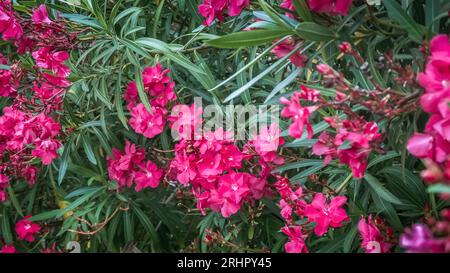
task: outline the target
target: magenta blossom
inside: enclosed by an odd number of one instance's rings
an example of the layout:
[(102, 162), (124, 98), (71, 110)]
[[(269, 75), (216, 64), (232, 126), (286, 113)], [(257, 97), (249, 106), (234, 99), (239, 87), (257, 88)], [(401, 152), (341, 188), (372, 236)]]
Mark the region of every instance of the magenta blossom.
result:
[(314, 229), (315, 234), (319, 236), (323, 235), (328, 231), (328, 227), (338, 228), (342, 226), (342, 222), (348, 221), (349, 219), (346, 212), (342, 207), (346, 202), (347, 198), (343, 196), (338, 196), (331, 199), (330, 203), (327, 204), (326, 197), (321, 193), (317, 193), (314, 197), (311, 204), (306, 205), (304, 213), (309, 222), (314, 222), (316, 225)]
[(5, 245), (0, 249), (0, 253), (7, 254), (17, 253), (17, 252), (14, 246), (12, 245)]
[(344, 16), (348, 14), (347, 13), (352, 3), (352, 0), (308, 0), (308, 3), (311, 10), (320, 13), (327, 13), (331, 15), (337, 15), (339, 14)]
[(210, 202), (220, 206), (220, 210), (222, 215), (227, 218), (231, 215), (236, 213), (240, 209), (242, 201), (247, 197), (250, 192), (247, 182), (247, 176), (242, 173), (233, 173), (228, 174), (220, 177), (218, 181), (218, 186), (216, 198), (214, 200), (210, 200)]
[(6, 41), (9, 40), (15, 40), (20, 38), (23, 34), (23, 30), (18, 20), (14, 17), (14, 13), (11, 6), (11, 0), (5, 1), (0, 1), (0, 32), (2, 35), (2, 39)]
[(289, 133), (292, 137), (296, 138), (300, 138), (303, 134), (304, 127), (306, 127), (308, 138), (312, 138), (313, 130), (309, 120), (310, 115), (317, 109), (317, 106), (302, 106), (301, 100), (305, 101), (316, 102), (320, 94), (318, 91), (301, 86), (301, 92), (295, 92), (289, 100), (283, 97), (280, 100), (281, 103), (285, 105), (281, 113), (282, 117), (290, 118), (293, 122), (289, 127)]
[(373, 221), (370, 214), (366, 223), (365, 217), (361, 217), (361, 218), (358, 224), (358, 230), (360, 234), (362, 239), (361, 246), (365, 251), (367, 253), (385, 253), (389, 251), (391, 245), (385, 242), (379, 230)]
[(243, 9), (249, 6), (251, 0), (204, 0), (198, 7), (198, 11), (205, 19), (203, 24), (208, 26), (212, 24), (216, 18), (220, 21), (223, 21), (225, 13), (228, 9), (228, 16), (236, 16), (240, 15)]
[(431, 232), (428, 227), (422, 224), (416, 224), (411, 227), (405, 230), (405, 233), (400, 236), (400, 246), (404, 248), (411, 253), (440, 253), (444, 252), (444, 245), (442, 241), (434, 238)]
[(148, 138), (152, 138), (158, 135), (163, 131), (165, 124), (165, 110), (159, 107), (152, 107), (152, 114), (147, 110), (143, 103), (139, 103), (130, 110), (131, 118), (129, 121), (130, 125), (135, 131), (135, 132), (143, 135)]
[(135, 177), (136, 189), (135, 187), (136, 192), (138, 192), (145, 188), (149, 187), (153, 188), (157, 188), (160, 182), (163, 175), (163, 171), (159, 169), (158, 169), (157, 165), (152, 162), (150, 160), (140, 166), (140, 170), (135, 172), (134, 177)]
[[(282, 58), (291, 52), (295, 48), (297, 44), (295, 40), (291, 37), (289, 37), (273, 48), (272, 52), (278, 57), (276, 58)], [(289, 57), (289, 59), (291, 63), (298, 67), (303, 67), (306, 65), (307, 57), (301, 53), (301, 52), (300, 48), (299, 50)]]
[(38, 24), (50, 24), (53, 22), (49, 19), (47, 10), (45, 5), (43, 4), (41, 4), (38, 8), (33, 11), (32, 18), (33, 23)]
[(41, 228), (38, 224), (31, 222), (33, 221), (27, 220), (32, 216), (30, 215), (29, 215), (17, 222), (15, 226), (15, 230), (19, 238), (19, 239), (24, 240), (31, 243), (35, 240), (35, 236), (41, 229)]
[(289, 241), (285, 244), (285, 251), (288, 253), (308, 253), (308, 250), (304, 241), (304, 239), (307, 237), (302, 234), (301, 228), (300, 226), (296, 226), (290, 227), (286, 226), (281, 229), (283, 233), (289, 237)]
[(63, 64), (69, 57), (69, 54), (65, 51), (54, 51), (49, 47), (43, 47), (38, 50), (33, 52), (32, 55), (35, 60), (37, 65), (42, 68), (50, 70), (56, 75), (62, 77), (66, 77), (70, 74), (70, 70), (67, 66)]

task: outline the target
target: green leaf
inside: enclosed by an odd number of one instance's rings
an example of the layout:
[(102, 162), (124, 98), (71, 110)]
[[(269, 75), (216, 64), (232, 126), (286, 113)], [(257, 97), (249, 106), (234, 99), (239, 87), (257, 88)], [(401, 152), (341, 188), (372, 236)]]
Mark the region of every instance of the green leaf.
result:
[(436, 184), (429, 187), (428, 188), (428, 192), (431, 193), (441, 193), (450, 194), (450, 187), (449, 185), (441, 184)]
[(316, 160), (310, 159), (307, 159), (296, 162), (292, 162), (292, 163), (285, 164), (275, 169), (273, 172), (282, 172), (293, 169), (297, 169), (305, 167), (316, 166), (321, 165), (323, 164), (323, 160)]
[(154, 245), (156, 246), (159, 245), (159, 241), (160, 241), (158, 234), (154, 226), (150, 220), (147, 216), (139, 207), (135, 206), (133, 206), (133, 210), (135, 213), (137, 217), (145, 229), (147, 230), (151, 237)]
[(369, 184), (375, 193), (379, 195), (379, 197), (391, 203), (398, 204), (402, 204), (400, 200), (390, 192), (374, 177), (369, 173), (368, 174), (367, 170), (364, 176), (365, 179)]
[(378, 164), (383, 162), (400, 156), (397, 152), (393, 151), (390, 151), (386, 153), (386, 154), (378, 156), (371, 161), (369, 163), (367, 167), (367, 169), (368, 169)]
[(418, 24), (411, 18), (397, 1), (393, 0), (383, 0), (384, 5), (388, 11), (390, 18), (399, 23), (399, 25), (406, 29), (409, 34), (409, 37), (417, 43), (421, 43), (423, 34), (425, 34), (421, 30)]
[(22, 210), (22, 208), (18, 200), (12, 187), (8, 187), (7, 189), (8, 193), (8, 196), (17, 212), (20, 216), (24, 217)]
[(92, 148), (90, 140), (86, 140), (85, 137), (82, 137), (81, 140), (83, 147), (85, 153), (88, 159), (92, 164), (97, 165), (97, 161), (93, 151)]
[(437, 18), (441, 10), (440, 7), (440, 0), (426, 0), (425, 5), (426, 8), (425, 11), (426, 26), (430, 27), (431, 31), (435, 33), (439, 33), (439, 20), (436, 21), (435, 18)]
[(234, 48), (247, 47), (259, 45), (271, 42), (285, 36), (293, 33), (288, 31), (282, 30), (254, 30), (248, 31), (238, 32), (226, 35), (212, 40), (206, 41), (206, 43), (212, 46), (220, 48)]
[(304, 23), (300, 23), (295, 29), (295, 32), (302, 38), (307, 41), (315, 41), (319, 42), (324, 41), (328, 41), (339, 38), (337, 37), (340, 37), (329, 28), (322, 26), (312, 22), (302, 22)]
[(308, 6), (305, 0), (292, 0), (292, 4), (293, 3), (297, 13), (298, 13), (299, 17), (305, 21), (311, 21), (313, 20), (312, 15)]
[(11, 231), (9, 219), (9, 215), (8, 211), (6, 207), (4, 207), (3, 210), (2, 214), (0, 218), (1, 224), (1, 234), (6, 244), (11, 244), (13, 241), (13, 236)]
[(69, 154), (71, 142), (67, 142), (64, 146), (64, 150), (62, 155), (60, 159), (59, 171), (58, 174), (58, 184), (61, 185), (67, 170), (69, 158)]
[(403, 231), (403, 227), (401, 222), (396, 211), (392, 205), (388, 202), (387, 202), (380, 198), (379, 194), (372, 189), (371, 190), (371, 195), (376, 207), (378, 211), (378, 212), (383, 213), (390, 225), (391, 225), (398, 231)]
[(53, 218), (55, 218), (59, 215), (60, 215), (61, 210), (57, 209), (49, 211), (48, 211), (34, 215), (30, 218), (28, 219), (31, 221), (41, 221)]
[(147, 96), (143, 82), (141, 69), (138, 69), (137, 67), (135, 75), (135, 80), (138, 92), (139, 97), (141, 101), (142, 102), (149, 113), (152, 113), (152, 109)]
[(107, 188), (104, 186), (100, 187), (95, 187), (91, 189), (93, 190), (88, 191), (83, 195), (74, 201), (72, 202), (65, 208), (58, 213), (56, 217), (60, 217), (64, 215), (66, 213), (73, 210), (79, 206), (98, 193)]

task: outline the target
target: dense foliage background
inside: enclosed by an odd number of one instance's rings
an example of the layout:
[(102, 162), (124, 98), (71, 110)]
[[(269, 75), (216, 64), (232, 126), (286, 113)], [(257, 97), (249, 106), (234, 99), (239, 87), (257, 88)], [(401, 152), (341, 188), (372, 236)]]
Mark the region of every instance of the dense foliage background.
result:
[[(306, 203), (310, 203), (315, 193), (322, 192), (329, 196), (346, 196), (345, 209), (348, 216), (341, 227), (331, 228), (322, 236), (310, 232), (304, 242), (310, 252), (365, 252), (358, 226), (361, 216), (372, 215), (377, 231), (383, 233), (376, 239), (387, 243), (389, 252), (403, 252), (398, 239), (414, 223), (424, 223), (436, 237), (446, 241), (445, 251), (449, 251), (449, 217), (448, 208), (449, 180), (441, 177), (432, 184), (423, 182), (421, 171), (425, 169), (423, 161), (407, 152), (407, 142), (415, 132), (422, 132), (430, 115), (423, 111), (419, 100), (425, 89), (417, 80), (418, 74), (426, 69), (430, 53), (429, 41), (438, 34), (448, 34), (450, 2), (445, 0), (351, 1), (347, 12), (318, 11), (308, 5), (315, 1), (293, 0), (281, 7), (281, 0), (251, 0), (235, 17), (224, 11), (224, 19), (206, 22), (198, 7), (202, 1), (186, 0), (117, 1), (85, 0), (61, 1), (13, 1), (13, 9), (24, 25), (39, 5), (44, 3), (51, 19), (64, 25), (64, 31), (74, 35), (66, 49), (71, 56), (64, 62), (70, 69), (70, 85), (62, 97), (62, 106), (48, 114), (61, 124), (61, 133), (56, 137), (61, 143), (57, 157), (45, 165), (37, 157), (27, 163), (38, 168), (37, 181), (31, 187), (26, 179), (10, 176), (5, 201), (0, 204), (0, 246), (13, 245), (18, 252), (65, 251), (68, 242), (79, 242), (82, 252), (285, 252), (284, 244), (290, 239), (280, 229), (287, 224), (280, 210), (280, 195), (272, 185), (286, 176), (295, 190), (302, 185)], [(343, 92), (350, 92), (352, 99), (342, 103), (328, 104), (311, 114), (312, 139), (305, 136), (293, 137), (289, 130), (291, 120), (285, 117), (280, 125), (285, 144), (277, 152), (285, 159), (282, 165), (274, 166), (266, 180), (272, 193), (261, 199), (244, 204), (237, 213), (227, 217), (207, 208), (205, 216), (196, 208), (196, 200), (188, 188), (166, 174), (157, 188), (147, 188), (138, 192), (134, 188), (122, 187), (108, 175), (107, 156), (111, 157), (113, 149), (124, 150), (126, 140), (145, 150), (146, 157), (168, 173), (176, 142), (171, 138), (169, 124), (153, 138), (147, 138), (130, 127), (130, 113), (124, 94), (130, 81), (137, 81), (138, 100), (149, 106), (141, 85), (143, 69), (158, 64), (170, 69), (168, 75), (175, 84), (176, 101), (169, 102), (168, 110), (175, 104), (191, 104), (194, 97), (201, 97), (204, 104), (214, 104), (224, 109), (229, 104), (279, 105), (281, 97), (289, 98), (301, 85), (319, 91), (324, 101), (332, 101)], [(375, 122), (380, 136), (376, 146), (367, 153), (367, 166), (362, 176), (356, 175), (348, 165), (334, 158), (329, 164), (323, 164), (323, 158), (312, 152), (312, 147), (322, 133), (335, 131), (322, 117), (333, 116), (352, 119), (348, 109), (365, 120)], [(0, 69), (9, 69), (14, 61), (32, 70), (36, 68), (31, 53), (19, 54), (13, 39), (0, 42), (0, 51), (8, 61)], [(41, 227), (33, 240), (25, 241), (18, 237), (16, 223), (31, 214), (30, 220)], [(355, 96), (357, 92), (376, 93), (373, 106), (367, 105), (368, 98)], [(301, 217), (288, 224), (314, 227), (315, 223), (308, 223)], [(10, 105), (18, 98), (1, 97), (1, 108)], [(326, 64), (337, 74), (318, 68), (317, 64)], [(2, 166), (14, 159), (5, 151)], [(441, 80), (449, 92), (449, 73)], [(449, 52), (439, 58), (449, 61)], [(17, 90), (28, 90), (23, 82)], [(6, 175), (8, 167), (2, 168)]]

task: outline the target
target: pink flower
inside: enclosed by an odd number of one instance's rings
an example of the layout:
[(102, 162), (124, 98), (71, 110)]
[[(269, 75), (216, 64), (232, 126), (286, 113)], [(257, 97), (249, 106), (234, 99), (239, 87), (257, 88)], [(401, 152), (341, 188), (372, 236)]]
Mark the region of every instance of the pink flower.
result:
[(36, 183), (39, 170), (37, 167), (33, 166), (26, 166), (25, 168), (21, 168), (20, 172), (20, 176), (24, 178), (30, 186), (34, 185)]
[(204, 17), (205, 17), (204, 25), (208, 25), (208, 26), (212, 24), (216, 18), (220, 20), (221, 21), (223, 21), (223, 13), (227, 6), (228, 2), (228, 0), (205, 0), (198, 6), (198, 10), (200, 14)]
[(333, 197), (328, 205), (325, 196), (321, 193), (317, 193), (314, 197), (312, 203), (307, 205), (304, 212), (305, 216), (308, 217), (308, 222), (315, 222), (316, 224), (314, 231), (316, 235), (320, 236), (324, 235), (327, 231), (329, 226), (334, 228), (341, 227), (343, 222), (349, 219), (346, 212), (342, 207), (346, 202), (348, 198), (341, 196)]
[(279, 100), (282, 104), (287, 105), (283, 109), (281, 113), (282, 117), (291, 118), (293, 122), (289, 128), (289, 134), (295, 138), (300, 138), (303, 134), (303, 130), (305, 126), (308, 134), (308, 138), (312, 138), (313, 130), (309, 120), (310, 115), (317, 109), (317, 106), (302, 106), (300, 100), (315, 102), (320, 95), (318, 91), (301, 86), (301, 92), (294, 92), (290, 100), (283, 97)]
[(415, 224), (410, 228), (405, 229), (405, 233), (400, 236), (400, 246), (406, 249), (410, 253), (445, 253), (445, 241), (434, 238), (432, 233), (428, 227), (423, 224)]
[(47, 73), (43, 73), (43, 75), (46, 81), (55, 86), (63, 88), (65, 87), (69, 87), (71, 84), (65, 77), (56, 75), (52, 75)]
[(281, 199), (280, 202), (281, 211), (280, 213), (283, 218), (288, 221), (292, 220), (292, 207), (283, 199)]
[(348, 54), (352, 52), (352, 48), (351, 44), (345, 41), (343, 42), (339, 45), (339, 49), (341, 53), (346, 54)]
[(32, 155), (41, 158), (43, 164), (45, 165), (49, 165), (52, 161), (54, 159), (58, 157), (57, 150), (61, 147), (61, 143), (59, 141), (50, 139), (48, 140), (37, 140), (35, 149), (32, 151)]
[(2, 1), (2, 3), (0, 3), (0, 31), (3, 35), (2, 37), (4, 41), (11, 40), (15, 40), (20, 38), (23, 34), (23, 30), (21, 26), (14, 16), (14, 14), (11, 7), (11, 2), (9, 1)]
[(69, 57), (69, 54), (65, 51), (54, 51), (49, 47), (42, 47), (38, 50), (33, 52), (32, 55), (35, 60), (37, 65), (42, 68), (50, 70), (58, 76), (62, 77), (66, 77), (70, 74), (70, 70), (67, 66), (63, 64)]
[(145, 157), (145, 153), (143, 149), (136, 148), (136, 146), (128, 141), (126, 141), (125, 147), (125, 151), (123, 152), (113, 147), (112, 153), (113, 153), (112, 157), (107, 157), (108, 169), (108, 173), (111, 180), (116, 180), (120, 188), (125, 187), (131, 187), (133, 182), (134, 177), (134, 173), (136, 166), (141, 164)]
[(249, 6), (249, 4), (250, 0), (228, 0), (230, 1), (228, 13), (229, 16), (236, 16), (240, 15), (243, 9)]
[(202, 138), (201, 126), (203, 121), (201, 117), (203, 109), (194, 103), (190, 106), (178, 104), (173, 107), (171, 114), (168, 118), (172, 131), (172, 135), (178, 139), (192, 140)]
[(328, 164), (334, 157), (338, 157), (340, 162), (349, 166), (350, 167), (355, 178), (363, 178), (367, 165), (367, 159), (374, 146), (381, 140), (381, 134), (378, 133), (378, 126), (373, 122), (367, 122), (363, 119), (347, 120), (341, 122), (337, 119), (329, 118), (325, 120), (333, 127), (337, 128), (338, 132), (334, 138), (328, 132), (323, 132), (320, 136), (318, 140), (313, 146), (313, 155), (325, 155), (324, 164)]
[(127, 103), (128, 103), (129, 107), (130, 108), (131, 108), (138, 102), (139, 98), (137, 86), (135, 81), (131, 82), (127, 85), (127, 88), (124, 94), (124, 98)]
[[(283, 0), (283, 1), (280, 5), (280, 7), (288, 10), (293, 11), (295, 10), (295, 7), (293, 3), (293, 0)], [(291, 13), (286, 13), (286, 16), (293, 18), (296, 17)]]
[(3, 254), (9, 253), (7, 254), (17, 253), (17, 252), (14, 246), (12, 245), (5, 245), (1, 248), (0, 253), (5, 253)]
[(33, 11), (32, 18), (33, 23), (38, 24), (49, 24), (53, 22), (49, 19), (47, 10), (45, 4), (41, 4), (38, 8)]
[(34, 222), (27, 220), (32, 216), (30, 215), (29, 215), (24, 218), (16, 223), (15, 228), (16, 233), (17, 233), (20, 240), (25, 240), (31, 243), (35, 240), (34, 236), (40, 231), (41, 227), (37, 224), (33, 223)]
[(331, 15), (336, 15), (340, 14), (344, 16), (348, 14), (347, 13), (352, 3), (352, 0), (308, 0), (308, 3), (311, 10), (320, 13), (327, 13)]
[(362, 240), (361, 247), (364, 248), (366, 253), (385, 253), (389, 251), (391, 245), (385, 242), (379, 230), (374, 223), (372, 219), (371, 215), (369, 215), (367, 223), (364, 217), (361, 218), (358, 224), (358, 230), (361, 236)]
[[(296, 41), (291, 37), (289, 37), (276, 46), (272, 51), (278, 58), (282, 58), (287, 55), (292, 51), (293, 51), (296, 45)], [(301, 54), (301, 50), (298, 50), (297, 52), (292, 55), (291, 54), (290, 60), (295, 66), (300, 67), (304, 67), (306, 62), (307, 58), (306, 56)]]
[(181, 143), (175, 145), (175, 158), (171, 162), (170, 169), (176, 173), (176, 177), (177, 181), (185, 186), (188, 186), (189, 182), (194, 180), (197, 176), (196, 163), (194, 163), (192, 159), (195, 158), (195, 155), (187, 155), (186, 151), (184, 151), (185, 146)]
[(425, 88), (426, 92), (421, 98), (421, 105), (426, 112), (433, 113), (439, 113), (441, 108), (448, 109), (448, 99), (450, 95), (450, 46), (449, 37), (446, 35), (437, 35), (431, 40), (430, 47), (431, 55), (427, 64), (425, 72), (419, 74), (418, 79), (421, 85)]
[(148, 138), (152, 138), (159, 134), (163, 131), (165, 124), (165, 110), (159, 107), (151, 107), (153, 113), (149, 113), (143, 103), (139, 103), (130, 110), (131, 118), (129, 121), (130, 126), (135, 130), (135, 132), (143, 135)]
[(232, 173), (221, 176), (218, 181), (218, 188), (217, 193), (218, 203), (221, 203), (221, 213), (223, 217), (227, 218), (233, 214), (234, 214), (240, 209), (241, 203), (247, 196), (250, 191), (247, 184), (246, 177), (243, 173), (238, 173), (232, 172)]
[(407, 147), (408, 151), (415, 156), (419, 158), (433, 158), (433, 148), (434, 140), (432, 136), (431, 135), (416, 133), (408, 140)]
[(220, 21), (224, 21), (224, 14), (226, 9), (228, 8), (228, 16), (236, 16), (240, 15), (243, 9), (249, 6), (249, 0), (204, 0), (198, 7), (198, 11), (206, 20), (202, 23), (208, 26), (212, 24), (216, 18)]
[(149, 161), (147, 161), (145, 165), (143, 163), (140, 167), (140, 170), (136, 172), (134, 174), (136, 186), (135, 190), (138, 192), (145, 188), (149, 187), (153, 188), (157, 188), (160, 182), (163, 175), (163, 171), (159, 169), (158, 168), (153, 162)]
[[(143, 69), (142, 75), (144, 87), (149, 94), (152, 98), (150, 102), (153, 106), (165, 107), (167, 102), (172, 101), (176, 99), (176, 95), (174, 89), (175, 83), (171, 82), (169, 76), (166, 75), (170, 72), (170, 69), (163, 70), (162, 66), (159, 62), (158, 64), (152, 67), (147, 67)], [(135, 92), (133, 89), (133, 93)]]
[(264, 126), (260, 128), (260, 131), (258, 135), (252, 137), (248, 143), (248, 145), (252, 145), (257, 154), (260, 156), (263, 161), (268, 163), (272, 162), (276, 164), (281, 164), (284, 162), (283, 158), (279, 156), (276, 152), (278, 149), (278, 147), (284, 144), (284, 138), (280, 137), (281, 131), (279, 128), (277, 123), (272, 123), (268, 128)]
[[(288, 178), (280, 177), (278, 177), (278, 180), (274, 185), (276, 189), (279, 193), (282, 199), (286, 200), (290, 200), (293, 201), (297, 200), (300, 196), (297, 196), (296, 192), (293, 191), (290, 185), (290, 182)], [(300, 191), (300, 195), (301, 195), (301, 189)]]
[[(6, 175), (2, 173), (0, 173), (0, 202), (2, 202), (6, 201), (7, 198), (6, 189), (9, 185), (9, 177)], [(5, 165), (1, 166), (0, 167), (1, 172), (3, 172), (6, 167)]]
[(246, 173), (244, 173), (247, 183), (247, 185), (250, 191), (249, 197), (255, 200), (259, 200), (263, 198), (267, 191), (267, 182), (264, 178), (260, 178), (250, 174)]
[(300, 226), (296, 226), (290, 227), (284, 226), (281, 230), (283, 233), (289, 237), (289, 241), (285, 244), (285, 251), (288, 253), (308, 253), (308, 250), (304, 241), (305, 237), (307, 237), (302, 234), (301, 228)]
[(325, 156), (324, 161), (324, 165), (328, 165), (333, 158), (337, 155), (337, 147), (334, 143), (334, 138), (327, 132), (322, 132), (319, 137), (316, 143), (312, 146), (312, 150), (313, 154), (320, 156), (324, 155)]

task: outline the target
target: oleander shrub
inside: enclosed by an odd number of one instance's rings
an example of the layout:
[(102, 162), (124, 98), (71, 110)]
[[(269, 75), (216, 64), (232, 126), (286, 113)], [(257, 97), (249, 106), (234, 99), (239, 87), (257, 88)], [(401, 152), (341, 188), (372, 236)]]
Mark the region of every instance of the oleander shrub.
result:
[(449, 0), (192, 0), (104, 0), (26, 1), (0, 0), (0, 151), (0, 252), (292, 252), (384, 253), (401, 252), (450, 252), (450, 77)]

